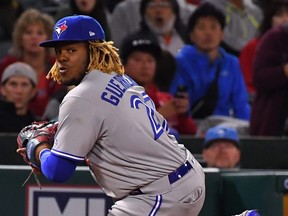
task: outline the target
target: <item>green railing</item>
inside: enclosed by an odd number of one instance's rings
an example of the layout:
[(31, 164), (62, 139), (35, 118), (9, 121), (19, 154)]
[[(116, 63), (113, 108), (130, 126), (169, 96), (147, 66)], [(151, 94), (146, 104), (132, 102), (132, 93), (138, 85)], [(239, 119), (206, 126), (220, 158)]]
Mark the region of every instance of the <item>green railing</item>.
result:
[[(259, 209), (261, 216), (288, 216), (286, 203), (283, 197), (288, 191), (288, 168), (286, 172), (288, 162), (287, 153), (288, 144), (287, 139), (277, 138), (249, 138), (241, 139), (243, 161), (252, 169), (246, 169), (242, 168), (230, 170), (223, 170), (204, 168), (206, 176), (206, 200), (200, 216), (230, 216), (242, 212), (247, 209)], [(95, 207), (97, 210), (97, 216), (106, 215), (108, 210), (112, 204), (112, 200), (106, 197), (104, 193), (97, 187), (86, 166), (82, 166), (78, 167), (74, 175), (69, 181), (64, 184), (56, 184), (48, 181), (43, 177), (39, 178), (42, 183), (42, 189), (39, 188), (32, 176), (22, 188), (23, 183), (30, 173), (30, 168), (23, 163), (21, 157), (15, 152), (17, 147), (15, 134), (1, 134), (0, 139), (1, 150), (0, 153), (0, 167), (0, 216), (45, 216), (51, 215), (56, 216), (85, 215), (89, 216), (95, 215)], [(203, 139), (192, 137), (182, 137), (182, 141), (191, 152), (195, 154), (201, 154)]]

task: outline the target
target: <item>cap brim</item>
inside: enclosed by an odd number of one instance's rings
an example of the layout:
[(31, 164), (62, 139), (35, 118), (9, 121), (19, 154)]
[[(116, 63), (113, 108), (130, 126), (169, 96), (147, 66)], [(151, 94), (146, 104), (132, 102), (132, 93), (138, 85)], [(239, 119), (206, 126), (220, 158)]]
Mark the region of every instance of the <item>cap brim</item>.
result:
[(40, 46), (43, 47), (45, 47), (49, 48), (58, 46), (59, 44), (68, 43), (82, 42), (84, 40), (48, 40), (46, 41), (42, 42), (38, 45)]
[(208, 148), (209, 147), (216, 141), (228, 141), (232, 142), (239, 150), (241, 147), (239, 140), (238, 142), (234, 140), (225, 138), (215, 138), (217, 139), (213, 139), (208, 141), (204, 143), (204, 148)]

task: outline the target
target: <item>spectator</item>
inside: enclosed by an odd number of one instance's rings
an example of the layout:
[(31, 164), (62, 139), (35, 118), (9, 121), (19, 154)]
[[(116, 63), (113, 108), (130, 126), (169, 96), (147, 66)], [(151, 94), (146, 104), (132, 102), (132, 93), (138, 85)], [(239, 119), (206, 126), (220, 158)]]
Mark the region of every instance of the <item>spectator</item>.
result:
[(237, 132), (234, 128), (225, 127), (221, 126), (217, 126), (209, 129), (205, 135), (204, 148), (202, 152), (203, 159), (207, 163), (207, 167), (226, 168), (234, 168), (239, 167), (241, 152), (240, 147), (240, 143)]
[(110, 30), (108, 22), (108, 13), (109, 13), (105, 6), (104, 0), (70, 0), (69, 4), (62, 4), (59, 9), (55, 16), (55, 19), (58, 20), (66, 16), (75, 15), (73, 14), (82, 15), (87, 15), (92, 17), (98, 20), (102, 27), (103, 25), (104, 32), (105, 30), (107, 40), (111, 40)]
[(41, 118), (45, 109), (47, 103), (51, 96), (63, 87), (53, 81), (45, 79), (49, 69), (55, 61), (55, 57), (51, 54), (51, 50), (40, 47), (37, 45), (42, 41), (51, 38), (54, 23), (53, 18), (49, 15), (41, 12), (35, 9), (28, 9), (24, 12), (23, 12), (17, 21), (13, 33), (13, 42), (12, 47), (8, 55), (3, 58), (0, 63), (0, 77), (6, 67), (11, 64), (19, 61), (24, 62), (30, 65), (36, 71), (37, 75), (39, 81), (37, 87), (37, 94), (35, 98), (31, 101), (30, 105), (30, 109), (37, 119)]
[(188, 95), (183, 94), (182, 98), (173, 97), (172, 95), (167, 92), (159, 91), (158, 87), (155, 85), (154, 81), (156, 70), (157, 61), (161, 55), (161, 49), (159, 45), (152, 39), (139, 36), (134, 36), (126, 38), (124, 42), (121, 51), (121, 56), (123, 60), (124, 65), (126, 74), (136, 81), (140, 85), (142, 85), (149, 96), (153, 101), (158, 112), (163, 115), (163, 117), (167, 119), (169, 126), (177, 130), (179, 134), (196, 134), (196, 126), (194, 122), (191, 117), (187, 115), (188, 107), (189, 106)]
[(36, 73), (31, 66), (25, 63), (17, 62), (10, 65), (5, 69), (1, 79), (1, 95), (2, 97), (0, 101), (0, 132), (11, 132), (18, 133), (23, 127), (28, 125), (35, 121), (35, 117), (33, 115), (29, 110), (29, 103), (36, 93), (37, 78)]
[(137, 31), (127, 36), (138, 35), (142, 35), (151, 38), (159, 44), (163, 50), (163, 54), (159, 61), (155, 79), (155, 82), (161, 91), (169, 91), (170, 84), (173, 77), (175, 73), (176, 67), (174, 56), (178, 51), (184, 44), (185, 40), (185, 28), (179, 17), (179, 6), (176, 0), (143, 0), (140, 2), (141, 24), (141, 28)]
[(144, 35), (148, 35), (150, 34), (155, 37), (162, 49), (168, 51), (174, 56), (177, 54), (179, 49), (184, 45), (186, 29), (183, 23), (180, 18), (179, 11), (179, 6), (177, 0), (142, 0), (140, 4), (141, 24), (139, 32)]
[(226, 16), (225, 23), (226, 21), (226, 27), (224, 33), (224, 39), (222, 45), (228, 52), (237, 56), (239, 55), (243, 47), (252, 39), (256, 36), (260, 23), (262, 19), (262, 12), (258, 5), (254, 4), (251, 0), (250, 2), (243, 0), (204, 0), (201, 2), (210, 2), (222, 11)]
[[(113, 41), (115, 42), (116, 46), (121, 47), (122, 42), (126, 36), (131, 34), (139, 30), (141, 25), (140, 24), (144, 11), (140, 11), (141, 4), (146, 4), (152, 0), (149, 0), (145, 3), (145, 0), (141, 2), (141, 0), (126, 0), (116, 5), (111, 15), (110, 26), (111, 28)], [(165, 1), (160, 0), (154, 2), (173, 2), (174, 5), (177, 5), (176, 11), (179, 17), (184, 24), (187, 24), (188, 18), (193, 11), (195, 10), (196, 6), (188, 3), (184, 0), (163, 0)], [(178, 30), (182, 28), (178, 26)], [(126, 12), (129, 11), (129, 13)]]
[(223, 49), (219, 47), (223, 38), (225, 22), (225, 17), (221, 11), (208, 2), (198, 7), (195, 12), (191, 15), (188, 25), (189, 34), (191, 41), (195, 45), (185, 45), (176, 58), (177, 62), (177, 70), (170, 89), (171, 93), (175, 94), (178, 86), (187, 86), (190, 100), (191, 113), (194, 119), (202, 119), (208, 116), (213, 115), (227, 116), (248, 121), (250, 117), (250, 107), (248, 103), (248, 97), (238, 59), (234, 56), (228, 53)]
[(255, 56), (253, 83), (256, 89), (257, 94), (253, 103), (250, 125), (250, 135), (267, 136), (280, 136), (287, 135), (287, 129), (284, 128), (288, 113), (288, 39), (288, 24), (283, 24), (285, 25), (275, 28), (273, 28), (268, 31), (261, 37)]
[(260, 39), (267, 31), (273, 27), (281, 25), (288, 22), (288, 2), (285, 0), (276, 0), (267, 5), (264, 9), (264, 13), (263, 20), (260, 26), (259, 35), (253, 39), (245, 45), (240, 54), (239, 58), (241, 67), (246, 85), (249, 95), (249, 100), (251, 104), (253, 103), (255, 96), (256, 91), (252, 81), (253, 77), (253, 64), (256, 50), (258, 43)]

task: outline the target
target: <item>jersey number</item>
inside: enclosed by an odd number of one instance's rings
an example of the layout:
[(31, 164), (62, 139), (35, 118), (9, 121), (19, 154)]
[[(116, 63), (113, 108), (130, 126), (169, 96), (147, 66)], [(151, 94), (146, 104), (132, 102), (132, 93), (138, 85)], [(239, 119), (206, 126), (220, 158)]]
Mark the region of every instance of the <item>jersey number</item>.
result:
[(158, 122), (155, 120), (154, 115), (155, 117), (155, 113), (154, 109), (152, 109), (145, 104), (148, 100), (152, 101), (148, 96), (146, 93), (144, 96), (145, 103), (143, 103), (140, 98), (136, 95), (131, 96), (130, 103), (131, 103), (131, 107), (134, 108), (139, 109), (139, 105), (141, 104), (145, 106), (147, 115), (149, 119), (152, 129), (154, 136), (154, 140), (157, 140), (162, 134), (164, 132), (163, 127), (165, 125), (167, 125), (167, 122), (165, 121), (163, 126)]

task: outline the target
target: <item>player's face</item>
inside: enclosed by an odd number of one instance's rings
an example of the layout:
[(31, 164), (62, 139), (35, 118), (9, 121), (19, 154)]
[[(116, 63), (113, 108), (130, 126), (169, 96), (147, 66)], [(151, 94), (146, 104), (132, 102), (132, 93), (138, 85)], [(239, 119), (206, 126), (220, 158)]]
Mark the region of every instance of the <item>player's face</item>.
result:
[(197, 22), (193, 30), (190, 34), (190, 39), (200, 51), (209, 52), (216, 50), (219, 46), (223, 38), (224, 34), (220, 24), (215, 18), (211, 17), (201, 17)]
[(235, 167), (238, 163), (240, 159), (240, 151), (234, 144), (229, 141), (215, 141), (211, 146), (203, 150), (203, 157), (209, 167), (226, 168), (231, 168)]
[(32, 84), (29, 78), (21, 76), (14, 76), (10, 78), (6, 81), (6, 82), (1, 88), (1, 92), (6, 101), (14, 103), (17, 110), (27, 109), (29, 102), (34, 96), (36, 92), (36, 90)]
[(78, 43), (62, 44), (56, 47), (55, 48), (56, 57), (57, 61), (57, 65), (59, 69), (59, 73), (62, 84), (70, 86), (71, 85), (78, 85), (86, 74), (86, 72), (88, 61), (88, 46), (85, 42), (80, 42)]
[(133, 79), (140, 85), (144, 85), (148, 84), (153, 81), (156, 69), (156, 61), (154, 57), (150, 53), (138, 51), (136, 51), (131, 54), (127, 60), (127, 62), (125, 65), (125, 73)]
[(48, 39), (43, 24), (39, 23), (35, 24), (27, 27), (28, 28), (24, 30), (22, 37), (22, 45), (24, 52), (24, 53), (37, 54), (42, 52), (46, 52), (44, 48), (39, 46), (39, 43)]

